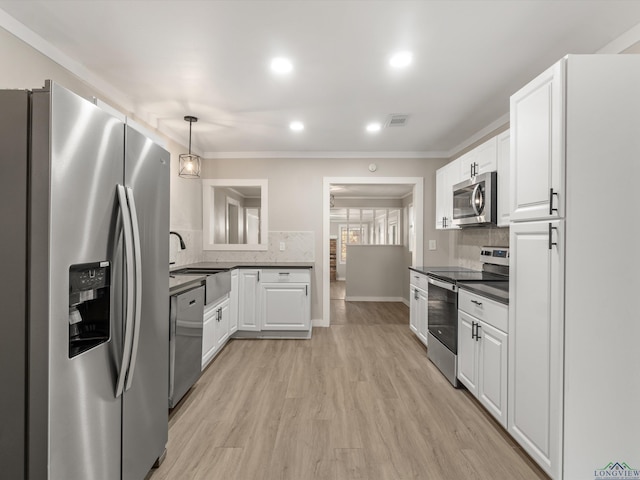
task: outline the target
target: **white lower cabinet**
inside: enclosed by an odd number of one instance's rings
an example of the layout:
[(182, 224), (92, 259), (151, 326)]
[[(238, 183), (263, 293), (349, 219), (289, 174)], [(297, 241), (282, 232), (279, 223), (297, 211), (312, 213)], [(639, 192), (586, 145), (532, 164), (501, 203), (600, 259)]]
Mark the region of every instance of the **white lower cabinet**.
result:
[(496, 419), (502, 426), (507, 427), (508, 334), (495, 326), (506, 326), (508, 321), (508, 307), (500, 303), (461, 289), (459, 293), (459, 306), (473, 305), (473, 312), (469, 312), (462, 309), (458, 310), (458, 366), (457, 377), (465, 386)]
[(262, 330), (310, 330), (310, 317), (309, 284), (273, 284), (263, 283), (261, 296), (262, 302), (261, 310), (262, 318)]
[(229, 304), (229, 334), (231, 335), (238, 330), (238, 323), (239, 315), (238, 310), (239, 288), (238, 290), (239, 282), (239, 278), (238, 269), (231, 270), (231, 290), (229, 296), (230, 303)]
[(240, 269), (238, 275), (238, 330), (245, 331), (261, 331), (261, 325), (259, 313), (261, 288), (259, 288), (260, 282), (260, 270), (248, 269)]
[(230, 335), (230, 300), (228, 295), (217, 301), (205, 307), (203, 321), (202, 361), (202, 370), (206, 367), (228, 340)]
[(273, 330), (280, 331), (307, 331), (311, 328), (310, 305), (310, 270), (297, 269), (278, 270), (265, 270), (262, 277), (260, 300), (261, 329), (267, 331)]
[(410, 290), (409, 294), (410, 302), (410, 328), (423, 343), (427, 346), (428, 336), (428, 301), (427, 292), (428, 284), (426, 275), (410, 270)]

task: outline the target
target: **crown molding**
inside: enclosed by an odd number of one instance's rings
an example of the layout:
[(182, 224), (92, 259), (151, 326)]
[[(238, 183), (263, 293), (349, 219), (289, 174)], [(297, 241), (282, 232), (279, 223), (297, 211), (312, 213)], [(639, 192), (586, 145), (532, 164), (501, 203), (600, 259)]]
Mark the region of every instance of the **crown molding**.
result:
[(384, 159), (388, 158), (407, 159), (441, 159), (448, 158), (448, 152), (412, 152), (400, 151), (396, 152), (392, 151), (379, 152), (375, 151), (361, 151), (357, 152), (351, 151), (249, 151), (242, 152), (235, 151), (231, 152), (204, 152), (204, 158), (209, 159), (259, 159), (320, 158), (326, 159), (343, 158), (366, 159)]

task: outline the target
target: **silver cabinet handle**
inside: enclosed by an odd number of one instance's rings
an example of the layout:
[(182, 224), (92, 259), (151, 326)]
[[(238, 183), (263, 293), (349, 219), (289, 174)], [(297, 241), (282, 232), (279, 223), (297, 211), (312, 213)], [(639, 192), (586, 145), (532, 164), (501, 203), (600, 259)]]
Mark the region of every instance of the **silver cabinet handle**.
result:
[(471, 300), (471, 303), (473, 303), (478, 306), (482, 306), (482, 302), (479, 302), (475, 300)]
[(279, 275), (288, 275), (286, 276), (290, 275), (290, 272), (279, 272)]

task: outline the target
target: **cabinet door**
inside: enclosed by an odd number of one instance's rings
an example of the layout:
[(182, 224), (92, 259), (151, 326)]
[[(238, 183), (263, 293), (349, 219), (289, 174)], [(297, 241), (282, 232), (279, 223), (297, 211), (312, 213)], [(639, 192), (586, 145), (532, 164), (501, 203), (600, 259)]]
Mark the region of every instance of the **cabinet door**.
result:
[(260, 278), (260, 270), (250, 270), (240, 269), (238, 278), (239, 284), (238, 313), (239, 320), (238, 329), (248, 331), (261, 331), (259, 312), (259, 304), (260, 290), (259, 286)]
[(410, 302), (410, 329), (418, 336), (418, 289), (414, 287), (410, 287), (410, 297), (409, 295)]
[(238, 320), (239, 316), (238, 311), (239, 283), (238, 270), (233, 270), (231, 273), (231, 288), (229, 300), (229, 335), (231, 335), (238, 330)]
[(293, 330), (298, 331), (309, 330), (311, 326), (310, 315), (309, 284), (275, 283), (272, 284), (262, 283), (262, 330)]
[(447, 175), (446, 166), (441, 168), (436, 171), (436, 215), (435, 229), (444, 229), (446, 212), (445, 207), (445, 194), (447, 190), (446, 186), (447, 182)]
[(511, 259), (509, 321), (508, 370), (508, 431), (552, 478), (559, 478), (561, 470), (561, 459), (563, 364), (563, 298), (564, 226), (562, 221), (548, 222), (512, 223), (510, 229), (510, 253)]
[(559, 218), (563, 216), (564, 192), (564, 106), (565, 60), (561, 60), (512, 96), (510, 102), (511, 158), (511, 221)]
[(493, 137), (474, 149), (475, 159), (475, 174), (477, 175), (490, 172), (495, 171), (497, 167), (497, 137)]
[(229, 299), (228, 298), (217, 305), (217, 313), (215, 325), (215, 338), (216, 350), (219, 350), (227, 341), (229, 337), (230, 305)]
[(460, 162), (456, 160), (444, 166), (436, 171), (436, 229), (456, 229), (460, 227), (453, 225), (453, 184), (460, 182)]
[(478, 373), (476, 357), (477, 341), (472, 336), (474, 329), (473, 323), (477, 321), (471, 315), (459, 310), (458, 315), (458, 356), (457, 377), (467, 388), (474, 396), (478, 396)]
[(510, 218), (510, 130), (506, 130), (497, 136), (497, 181), (498, 185), (497, 196), (497, 226), (502, 227), (509, 226)]
[(421, 289), (417, 289), (418, 297), (416, 302), (417, 312), (417, 324), (418, 336), (420, 339), (426, 346), (428, 342), (428, 301), (427, 292)]
[(202, 357), (201, 368), (204, 369), (213, 357), (215, 353), (216, 345), (215, 333), (216, 325), (216, 305), (211, 305), (205, 309), (203, 321), (202, 352)]
[(508, 363), (507, 334), (483, 322), (479, 322), (477, 334), (479, 338), (477, 357), (478, 387), (477, 395), (479, 400), (496, 419), (506, 428), (507, 424), (507, 367)]
[[(460, 163), (459, 170), (461, 173), (459, 182), (480, 174), (495, 171), (497, 167), (497, 143), (496, 136), (481, 144), (458, 159)], [(453, 183), (459, 183), (454, 181)]]

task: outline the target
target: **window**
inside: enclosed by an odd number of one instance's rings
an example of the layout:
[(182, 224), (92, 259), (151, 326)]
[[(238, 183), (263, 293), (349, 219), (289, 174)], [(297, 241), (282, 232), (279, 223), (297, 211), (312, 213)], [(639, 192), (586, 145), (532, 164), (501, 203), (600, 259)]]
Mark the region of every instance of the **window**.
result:
[(339, 238), (340, 244), (339, 251), (340, 249), (340, 256), (339, 260), (341, 264), (346, 263), (347, 251), (347, 244), (368, 244), (363, 242), (363, 238), (366, 238), (367, 227), (359, 225), (340, 225), (340, 234)]
[[(344, 264), (347, 259), (347, 244), (372, 245), (400, 245), (402, 241), (402, 218), (400, 209), (389, 209), (385, 208), (371, 209), (350, 208), (342, 211), (342, 220), (346, 219), (347, 224), (339, 224), (339, 263)], [(337, 217), (339, 209), (335, 209)]]

